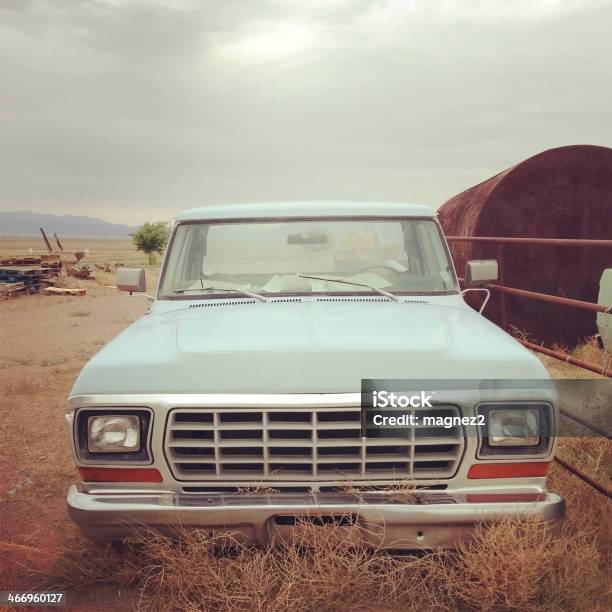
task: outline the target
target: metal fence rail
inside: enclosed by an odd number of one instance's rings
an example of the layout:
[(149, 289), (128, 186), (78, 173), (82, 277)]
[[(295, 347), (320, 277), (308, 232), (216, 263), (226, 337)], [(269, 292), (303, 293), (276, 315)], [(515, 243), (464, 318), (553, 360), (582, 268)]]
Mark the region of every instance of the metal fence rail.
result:
[(581, 470), (559, 457), (555, 456), (554, 460), (560, 465), (575, 475), (588, 484), (594, 489), (608, 498), (612, 500), (612, 490), (601, 483), (597, 482)]
[(590, 302), (546, 294), (494, 284), (486, 284), (487, 288), (495, 291), (532, 299), (573, 307), (597, 313), (606, 313), (608, 314), (612, 312), (612, 306), (607, 307), (603, 305)]
[(588, 239), (564, 239), (540, 238), (518, 237), (492, 237), (470, 236), (447, 236), (447, 241), (485, 242), (499, 244), (521, 244), (562, 247), (612, 247), (612, 240)]
[(600, 427), (592, 423), (583, 417), (575, 413), (564, 408), (565, 409), (560, 409), (560, 413), (564, 416), (589, 429), (590, 429), (601, 436), (607, 438), (608, 440), (612, 440), (612, 434)]
[[(612, 499), (612, 490), (611, 488), (595, 480), (583, 471), (560, 457), (555, 456), (554, 460), (560, 465), (596, 490), (610, 499)], [(560, 409), (560, 413), (564, 416), (589, 429), (610, 441), (612, 438), (612, 434), (597, 426), (580, 416), (566, 409)]]
[[(500, 284), (486, 284), (485, 287), (490, 290), (501, 294), (501, 310), (502, 328), (507, 330), (507, 317), (505, 296), (508, 294), (526, 298), (548, 302), (598, 313), (612, 314), (612, 305), (606, 306), (590, 302), (557, 296), (505, 286), (504, 281), (502, 244), (515, 244), (566, 247), (579, 247), (612, 248), (612, 240), (539, 238), (521, 237), (494, 237), (472, 236), (450, 236), (446, 238), (450, 242), (479, 242), (497, 244), (497, 254), (499, 265), (499, 278)], [(599, 367), (562, 352), (553, 350), (525, 340), (521, 338), (516, 339), (530, 349), (584, 369), (600, 374), (607, 377), (612, 377), (612, 370), (608, 367), (603, 366)], [(459, 278), (461, 283), (465, 279)]]
[(576, 358), (566, 353), (548, 348), (517, 337), (515, 339), (528, 348), (559, 360), (610, 378), (612, 377), (612, 370), (603, 367), (596, 366), (590, 363)]

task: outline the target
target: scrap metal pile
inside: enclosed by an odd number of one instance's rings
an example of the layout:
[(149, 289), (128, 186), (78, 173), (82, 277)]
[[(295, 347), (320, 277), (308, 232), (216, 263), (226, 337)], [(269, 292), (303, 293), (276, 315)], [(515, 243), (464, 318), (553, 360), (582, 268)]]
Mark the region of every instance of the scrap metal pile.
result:
[(91, 266), (79, 263), (81, 259), (85, 256), (86, 252), (71, 252), (65, 251), (58, 237), (54, 234), (59, 250), (55, 252), (43, 229), (40, 229), (49, 253), (38, 256), (29, 255), (22, 257), (14, 257), (0, 258), (0, 298), (6, 299), (25, 294), (46, 292), (54, 295), (62, 293), (79, 294), (85, 293), (85, 289), (66, 289), (58, 287), (63, 269), (66, 275), (81, 279), (95, 279), (91, 272)]
[(59, 255), (50, 254), (38, 257), (8, 258), (0, 259), (0, 297), (6, 299), (19, 294), (36, 293), (43, 291), (46, 287), (55, 286), (61, 270), (61, 261)]

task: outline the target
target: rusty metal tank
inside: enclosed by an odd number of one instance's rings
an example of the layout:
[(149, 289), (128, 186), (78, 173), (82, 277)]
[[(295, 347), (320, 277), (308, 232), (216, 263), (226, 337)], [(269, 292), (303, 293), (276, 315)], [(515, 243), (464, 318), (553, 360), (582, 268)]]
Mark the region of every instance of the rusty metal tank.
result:
[[(440, 207), (439, 216), (447, 236), (485, 236), (602, 239), (612, 239), (612, 149), (600, 146), (576, 145), (544, 151), (453, 197)], [(501, 250), (504, 285), (592, 302), (597, 302), (598, 286), (603, 270), (612, 266), (612, 253), (610, 248), (562, 247), (505, 244)], [(596, 333), (595, 314), (564, 306), (506, 295), (507, 324), (524, 333), (532, 340), (572, 347)], [(452, 242), (450, 246), (458, 273), (462, 276), (467, 259), (498, 258), (498, 247), (492, 244), (461, 242)], [(501, 322), (500, 296), (496, 295), (484, 313), (496, 322)]]

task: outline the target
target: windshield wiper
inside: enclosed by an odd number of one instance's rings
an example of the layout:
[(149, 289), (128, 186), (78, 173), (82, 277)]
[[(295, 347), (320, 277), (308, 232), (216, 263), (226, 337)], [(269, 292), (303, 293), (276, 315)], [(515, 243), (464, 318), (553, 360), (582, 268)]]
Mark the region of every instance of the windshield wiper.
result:
[(174, 290), (173, 293), (183, 293), (191, 291), (195, 291), (199, 292), (206, 291), (223, 291), (236, 292), (258, 300), (264, 302), (268, 302), (267, 298), (262, 295), (247, 290), (236, 288), (223, 288), (208, 286), (210, 287), (195, 287), (184, 289)]
[(397, 296), (387, 291), (374, 286), (369, 284), (351, 281), (345, 279), (324, 277), (310, 275), (300, 274), (299, 273), (298, 277), (305, 278), (326, 281), (340, 283), (357, 286), (366, 287), (397, 302), (399, 299)]

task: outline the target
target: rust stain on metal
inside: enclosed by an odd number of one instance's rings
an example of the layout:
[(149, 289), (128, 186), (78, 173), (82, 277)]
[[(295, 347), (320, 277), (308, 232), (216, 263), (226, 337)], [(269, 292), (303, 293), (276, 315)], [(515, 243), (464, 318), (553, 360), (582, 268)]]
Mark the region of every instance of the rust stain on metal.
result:
[[(612, 149), (598, 146), (578, 145), (549, 150), (530, 158), (450, 199), (439, 209), (439, 216), (447, 236), (469, 237), (546, 238), (548, 243), (523, 244), (505, 240), (503, 251), (503, 279), (507, 286), (593, 303), (597, 301), (598, 285), (603, 270), (612, 266), (612, 249), (603, 243), (594, 248), (578, 243), (560, 245), (549, 240), (565, 239), (610, 241), (612, 237)], [(560, 304), (526, 299), (506, 293), (507, 325), (514, 326), (544, 342), (559, 342), (571, 346), (596, 333), (594, 313), (578, 309), (569, 316), (566, 308)], [(497, 258), (497, 243), (486, 241), (451, 241), (450, 246), (459, 274), (463, 272), (467, 259)], [(499, 294), (484, 313), (497, 323), (502, 323), (502, 301)]]

